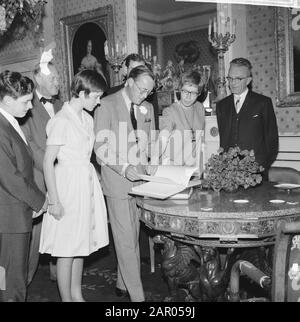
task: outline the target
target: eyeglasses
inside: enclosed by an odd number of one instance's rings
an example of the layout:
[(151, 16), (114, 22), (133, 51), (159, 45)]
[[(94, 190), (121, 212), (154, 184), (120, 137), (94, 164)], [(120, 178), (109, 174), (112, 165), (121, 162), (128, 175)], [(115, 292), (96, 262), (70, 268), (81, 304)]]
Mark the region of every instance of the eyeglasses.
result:
[(241, 82), (243, 80), (249, 78), (247, 77), (251, 77), (249, 76), (245, 77), (236, 77), (234, 78), (230, 77), (226, 77), (227, 81), (230, 82), (235, 82), (233, 81)]
[(190, 95), (192, 97), (196, 97), (200, 94), (197, 92), (193, 92), (182, 89), (181, 92), (182, 93), (187, 96)]
[(135, 80), (134, 82), (140, 93), (140, 95), (144, 95), (146, 94), (148, 96), (152, 94), (153, 92), (153, 90), (149, 90), (144, 88), (140, 88), (137, 84)]

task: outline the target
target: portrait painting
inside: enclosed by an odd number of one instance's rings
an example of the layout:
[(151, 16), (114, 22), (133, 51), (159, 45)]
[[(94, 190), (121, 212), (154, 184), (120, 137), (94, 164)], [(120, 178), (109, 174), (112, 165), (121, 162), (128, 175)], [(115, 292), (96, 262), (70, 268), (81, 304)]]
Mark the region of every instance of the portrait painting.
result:
[(79, 28), (75, 34), (72, 46), (73, 66), (74, 75), (75, 74), (84, 69), (92, 69), (98, 72), (108, 81), (106, 66), (106, 62), (104, 52), (104, 44), (106, 40), (106, 37), (103, 31), (97, 24), (92, 22), (89, 22), (84, 24)]
[(64, 64), (63, 75), (65, 80), (64, 93), (66, 97), (70, 98), (70, 88), (71, 82), (75, 74), (84, 69), (95, 69), (106, 81), (108, 86), (110, 86), (110, 80), (112, 76), (112, 72), (105, 58), (104, 49), (104, 45), (105, 41), (114, 43), (113, 7), (109, 5), (97, 9), (66, 17), (60, 20), (63, 57), (63, 66)]

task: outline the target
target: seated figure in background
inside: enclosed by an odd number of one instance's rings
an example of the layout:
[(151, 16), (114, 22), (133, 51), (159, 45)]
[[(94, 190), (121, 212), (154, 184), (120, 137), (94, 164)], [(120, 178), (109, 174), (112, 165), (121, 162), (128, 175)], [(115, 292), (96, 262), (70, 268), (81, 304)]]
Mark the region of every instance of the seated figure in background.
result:
[(107, 81), (103, 71), (102, 64), (98, 62), (97, 58), (93, 55), (92, 54), (93, 45), (91, 40), (88, 40), (87, 43), (87, 52), (86, 56), (84, 56), (81, 62), (81, 64), (79, 68), (79, 71), (86, 70), (84, 69), (96, 70), (102, 77), (106, 82), (107, 84)]

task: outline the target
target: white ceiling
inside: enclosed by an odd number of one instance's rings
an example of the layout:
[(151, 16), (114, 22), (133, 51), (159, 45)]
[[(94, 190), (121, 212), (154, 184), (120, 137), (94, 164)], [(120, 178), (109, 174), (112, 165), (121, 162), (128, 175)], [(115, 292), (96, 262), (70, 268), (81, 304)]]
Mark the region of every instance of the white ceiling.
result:
[[(138, 11), (142, 11), (142, 12), (155, 15), (163, 16), (167, 14), (173, 13), (177, 11), (182, 11), (193, 8), (196, 9), (207, 8), (208, 4), (199, 3), (181, 2), (177, 2), (174, 0), (137, 0), (137, 5)], [(211, 4), (212, 8), (215, 8), (216, 4)]]

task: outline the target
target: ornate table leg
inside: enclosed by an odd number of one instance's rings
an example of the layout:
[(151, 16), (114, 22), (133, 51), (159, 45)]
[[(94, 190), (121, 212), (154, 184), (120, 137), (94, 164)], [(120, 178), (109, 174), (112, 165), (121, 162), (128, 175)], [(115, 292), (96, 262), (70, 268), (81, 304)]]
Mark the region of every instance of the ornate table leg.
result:
[(231, 267), (230, 262), (233, 253), (233, 249), (228, 250), (224, 264), (221, 266), (220, 255), (218, 249), (210, 247), (203, 247), (195, 245), (191, 246), (174, 240), (163, 235), (155, 236), (164, 242), (164, 248), (162, 252), (162, 270), (168, 284), (171, 300), (178, 301), (182, 300), (187, 301), (216, 301), (225, 298), (225, 291), (229, 280)]
[(192, 246), (177, 242), (165, 236), (161, 235), (159, 237), (164, 243), (164, 248), (162, 252), (162, 268), (164, 276), (167, 281), (170, 293), (171, 301), (197, 301), (201, 300), (201, 294), (199, 280), (199, 276), (196, 263), (200, 264), (200, 258)]

